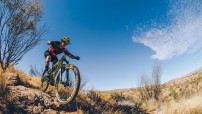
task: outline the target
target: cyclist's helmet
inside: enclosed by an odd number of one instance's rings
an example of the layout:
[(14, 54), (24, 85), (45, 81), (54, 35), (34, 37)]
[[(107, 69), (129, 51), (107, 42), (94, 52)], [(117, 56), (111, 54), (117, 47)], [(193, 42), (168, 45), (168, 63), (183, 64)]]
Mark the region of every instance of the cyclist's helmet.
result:
[(66, 44), (70, 44), (70, 39), (68, 37), (64, 36), (63, 36), (61, 40), (61, 42), (64, 42)]

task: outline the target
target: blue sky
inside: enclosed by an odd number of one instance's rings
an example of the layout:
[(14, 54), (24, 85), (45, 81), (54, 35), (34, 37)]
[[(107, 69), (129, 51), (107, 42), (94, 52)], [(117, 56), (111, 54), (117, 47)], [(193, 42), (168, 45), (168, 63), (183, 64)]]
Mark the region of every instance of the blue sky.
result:
[(45, 24), (50, 28), (48, 34), (44, 36), (44, 40), (36, 47), (26, 54), (22, 60), (16, 67), (28, 73), (30, 66), (36, 64), (39, 69), (44, 67), (44, 51), (48, 49), (47, 40), (59, 40), (65, 35), (70, 37), (72, 44), (66, 47), (70, 52), (81, 57), (80, 61), (73, 60), (69, 61), (79, 67), (82, 77), (88, 81), (86, 88), (94, 87), (94, 89), (105, 90), (129, 88), (137, 86), (138, 75), (139, 76), (143, 73), (151, 75), (153, 63), (157, 60), (159, 60), (161, 64), (163, 72), (162, 77), (162, 83), (186, 74), (202, 66), (202, 42), (202, 25), (202, 4), (200, 0), (183, 0), (185, 1), (166, 0), (101, 0), (97, 1), (93, 0), (67, 0), (47, 1), (43, 0), (43, 4), (44, 14), (40, 22)]

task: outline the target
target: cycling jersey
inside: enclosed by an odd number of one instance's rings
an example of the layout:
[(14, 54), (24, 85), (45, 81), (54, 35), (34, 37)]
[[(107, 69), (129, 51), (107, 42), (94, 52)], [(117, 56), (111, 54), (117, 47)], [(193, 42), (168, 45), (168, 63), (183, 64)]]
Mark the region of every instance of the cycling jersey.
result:
[(51, 41), (50, 44), (51, 46), (48, 50), (52, 57), (53, 55), (53, 57), (56, 56), (58, 54), (64, 53), (68, 55), (70, 55), (69, 51), (65, 48), (64, 49), (61, 45), (61, 42), (57, 41)]
[(70, 57), (71, 58), (75, 58), (75, 56), (70, 53), (67, 49), (62, 47), (61, 44), (61, 42), (59, 41), (51, 41), (50, 44), (51, 45), (49, 49), (46, 51), (45, 51), (44, 55), (46, 59), (47, 56), (51, 56), (51, 63), (52, 61), (54, 65), (58, 60), (57, 56), (56, 55), (63, 53), (64, 53)]

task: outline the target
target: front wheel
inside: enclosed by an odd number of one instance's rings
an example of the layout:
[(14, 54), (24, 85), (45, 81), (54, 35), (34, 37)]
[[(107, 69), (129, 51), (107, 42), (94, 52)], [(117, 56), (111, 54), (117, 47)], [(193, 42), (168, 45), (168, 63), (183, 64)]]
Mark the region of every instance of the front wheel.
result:
[(78, 93), (80, 86), (80, 74), (78, 69), (75, 65), (71, 64), (67, 64), (62, 70), (61, 68), (61, 75), (59, 75), (56, 77), (55, 84), (55, 88), (56, 96), (60, 103), (61, 102), (63, 104), (67, 104), (72, 102), (76, 97)]

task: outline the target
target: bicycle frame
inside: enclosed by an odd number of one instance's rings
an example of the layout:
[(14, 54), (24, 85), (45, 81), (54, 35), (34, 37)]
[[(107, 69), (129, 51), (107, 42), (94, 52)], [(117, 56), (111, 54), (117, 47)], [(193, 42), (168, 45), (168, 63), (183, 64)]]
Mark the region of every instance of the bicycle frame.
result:
[[(56, 79), (60, 72), (60, 77), (62, 73), (61, 72), (61, 68), (63, 64), (62, 64), (64, 60), (66, 60), (66, 55), (64, 54), (60, 60), (55, 64), (53, 65), (51, 75), (50, 74), (51, 80), (50, 81), (54, 80), (52, 79), (56, 80)], [(54, 72), (53, 70), (54, 67)], [(66, 61), (66, 62), (67, 62), (68, 61)]]

